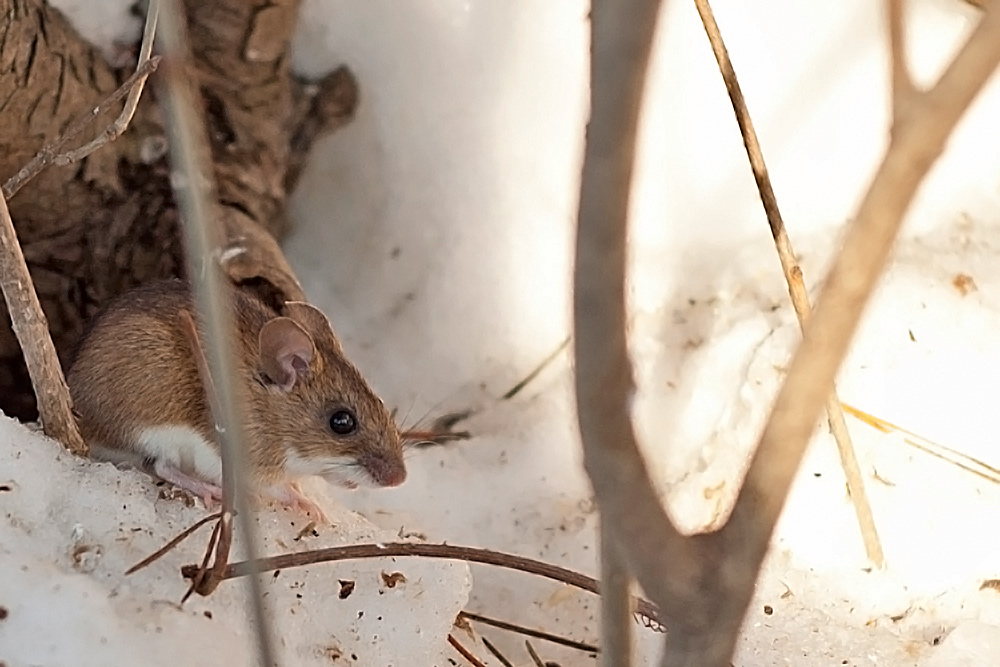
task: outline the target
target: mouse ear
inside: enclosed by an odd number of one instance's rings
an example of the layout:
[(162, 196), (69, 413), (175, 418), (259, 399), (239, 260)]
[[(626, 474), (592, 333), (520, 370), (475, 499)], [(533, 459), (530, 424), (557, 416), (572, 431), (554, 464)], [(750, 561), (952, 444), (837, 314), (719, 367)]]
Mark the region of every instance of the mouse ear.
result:
[(313, 340), (301, 326), (289, 317), (277, 317), (267, 322), (260, 330), (258, 339), (261, 370), (284, 392), (290, 392), (297, 382), (302, 380), (314, 358), (315, 348)]
[(336, 350), (342, 352), (342, 347), (333, 330), (331, 323), (324, 313), (313, 305), (303, 301), (289, 301), (284, 304), (283, 310), (284, 314), (290, 317), (305, 327), (315, 340), (322, 340), (329, 344)]

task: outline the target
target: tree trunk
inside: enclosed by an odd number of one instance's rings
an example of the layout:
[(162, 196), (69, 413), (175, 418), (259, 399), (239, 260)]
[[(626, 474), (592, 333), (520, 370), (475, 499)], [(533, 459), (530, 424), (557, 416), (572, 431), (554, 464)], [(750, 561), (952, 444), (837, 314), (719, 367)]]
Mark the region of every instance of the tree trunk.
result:
[[(225, 269), (232, 280), (276, 300), (303, 298), (301, 288), (276, 242), (291, 226), (285, 211), (286, 196), (296, 182), (314, 139), (348, 121), (356, 107), (357, 91), (353, 77), (343, 67), (313, 85), (302, 85), (289, 72), (289, 47), (299, 8), (299, 0), (186, 0), (193, 60), (191, 74), (199, 82), (206, 114), (227, 246)], [(147, 85), (131, 126), (123, 136), (74, 165), (48, 167), (14, 196), (8, 205), (61, 361), (65, 367), (87, 321), (109, 298), (148, 280), (183, 275), (183, 252), (165, 152), (166, 144), (152, 85)], [(40, 0), (0, 0), (0, 182), (15, 174), (35, 153), (114, 90), (132, 72), (112, 69), (100, 52), (80, 37), (61, 14)], [(5, 309), (0, 330), (0, 411), (27, 421), (37, 416), (31, 385)], [(121, 107), (96, 119), (85, 141), (105, 128)]]

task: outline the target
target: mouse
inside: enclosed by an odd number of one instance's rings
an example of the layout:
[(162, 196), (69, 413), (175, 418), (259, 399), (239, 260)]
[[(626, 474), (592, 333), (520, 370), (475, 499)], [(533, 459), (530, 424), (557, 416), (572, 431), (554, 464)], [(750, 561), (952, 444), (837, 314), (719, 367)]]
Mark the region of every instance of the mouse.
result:
[[(228, 282), (225, 288), (232, 311), (236, 388), (243, 400), (246, 439), (244, 446), (248, 487), (255, 496), (300, 510), (327, 524), (326, 512), (303, 492), (299, 484), (304, 477), (319, 476), (340, 487), (393, 487), (402, 484), (407, 476), (400, 433), (388, 409), (346, 354), (327, 317), (316, 306), (296, 300), (273, 306), (250, 291)], [(205, 357), (198, 345), (205, 335), (194, 322), (195, 307), (189, 283), (179, 278), (145, 283), (113, 299), (94, 316), (78, 343), (66, 377), (81, 432), (96, 460), (130, 464), (201, 498), (209, 510), (222, 496), (221, 448), (203, 379)]]

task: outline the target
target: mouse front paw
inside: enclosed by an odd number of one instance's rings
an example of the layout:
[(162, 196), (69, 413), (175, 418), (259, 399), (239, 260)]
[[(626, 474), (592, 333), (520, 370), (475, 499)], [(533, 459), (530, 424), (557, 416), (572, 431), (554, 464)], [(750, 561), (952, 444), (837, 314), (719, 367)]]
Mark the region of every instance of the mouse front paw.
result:
[(333, 525), (323, 508), (303, 493), (296, 482), (287, 482), (287, 483), (268, 488), (268, 496), (282, 505), (306, 514), (319, 523), (326, 525)]
[(159, 459), (155, 462), (153, 472), (160, 478), (202, 499), (208, 511), (213, 511), (216, 501), (221, 502), (223, 496), (221, 488), (217, 485), (190, 476), (170, 464)]

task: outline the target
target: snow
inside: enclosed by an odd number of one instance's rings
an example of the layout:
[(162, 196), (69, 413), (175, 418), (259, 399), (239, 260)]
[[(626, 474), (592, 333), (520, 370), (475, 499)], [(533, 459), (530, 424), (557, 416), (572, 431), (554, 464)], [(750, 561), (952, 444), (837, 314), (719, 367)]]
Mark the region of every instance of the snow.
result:
[[(146, 569), (125, 577), (124, 572), (206, 514), (202, 505), (182, 502), (139, 471), (120, 471), (109, 464), (84, 461), (65, 454), (57, 444), (4, 417), (0, 423), (0, 489), (0, 503), (5, 519), (0, 525), (0, 604), (7, 612), (0, 625), (0, 658), (12, 667), (24, 665), (133, 665), (139, 653), (145, 665), (194, 665), (251, 664), (244, 585), (226, 581), (208, 598), (196, 596), (179, 605), (188, 585), (178, 572), (181, 565), (200, 561), (211, 529), (207, 526)], [(284, 664), (327, 665), (340, 653), (344, 664), (435, 664), (447, 649), (444, 640), (454, 618), (466, 601), (471, 583), (465, 564), (411, 559), (369, 559), (295, 568), (263, 576), (266, 603), (274, 621)], [(258, 513), (264, 553), (281, 553), (343, 544), (399, 541), (397, 534), (378, 530), (362, 518), (332, 504), (327, 493), (324, 504), (334, 524), (301, 534), (308, 522), (293, 512), (270, 508)], [(389, 588), (382, 577), (398, 572), (406, 579)], [(342, 598), (340, 581), (355, 582), (351, 595)], [(323, 484), (309, 486), (313, 494), (323, 494)], [(242, 550), (238, 539), (234, 551), (239, 558)]]
[[(454, 410), (470, 410), (471, 441), (411, 452), (409, 480), (399, 489), (336, 493), (338, 528), (309, 544), (344, 543), (419, 531), (430, 540), (500, 549), (595, 573), (595, 511), (580, 463), (568, 349), (512, 399), (502, 398), (569, 335), (572, 240), (586, 108), (587, 2), (424, 0), (414, 3), (305, 0), (293, 58), (297, 71), (315, 77), (346, 61), (361, 81), (361, 104), (355, 121), (319, 146), (291, 205), (298, 225), (285, 247), (312, 300), (329, 314), (351, 356), (408, 427)], [(652, 64), (633, 202), (631, 342), (639, 387), (635, 416), (650, 466), (677, 522), (689, 532), (722, 522), (799, 334), (724, 88), (692, 3), (667, 2)], [(1000, 487), (919, 451), (900, 433), (884, 434), (848, 416), (889, 565), (883, 573), (868, 567), (832, 439), (820, 428), (795, 484), (746, 622), (735, 665), (995, 665), (1000, 649), (1000, 592), (983, 582), (1000, 577)], [(174, 606), (183, 588), (176, 566), (198, 559), (205, 537), (194, 538), (147, 571), (123, 579), (122, 571), (200, 516), (196, 509), (157, 498), (156, 487), (140, 475), (73, 460), (15, 424), (1, 422), (0, 478), (16, 481), (16, 491), (1, 495), (0, 556), (4, 573), (30, 568), (23, 576), (0, 577), (0, 602), (11, 611), (0, 625), (0, 661), (64, 665), (35, 651), (64, 651), (106, 665), (136, 652), (197, 664), (220, 664), (211, 654), (248, 655), (240, 586), (226, 583), (211, 597)], [(996, 76), (961, 124), (911, 209), (904, 236), (838, 381), (843, 402), (996, 467), (994, 381), (1000, 373), (1000, 270), (995, 259), (1000, 248), (1000, 85)], [(814, 298), (843, 226), (856, 207), (886, 145), (887, 106), (884, 22), (879, 3), (718, 2), (715, 9), (764, 149), (779, 202)], [(363, 561), (283, 572), (268, 588), (292, 664), (319, 664), (329, 636), (359, 652), (359, 664), (391, 664), (376, 651), (412, 650), (404, 664), (441, 664), (449, 621), (461, 607), (588, 642), (597, 642), (597, 599), (526, 575), (476, 566), (398, 560), (408, 582), (400, 598), (370, 595), (383, 565)], [(913, 0), (908, 44), (917, 81), (931, 82), (973, 24), (975, 12), (958, 1)], [(268, 553), (296, 547), (290, 516), (275, 511), (260, 516)], [(294, 591), (336, 587), (340, 578), (357, 578), (356, 608), (317, 593), (299, 601)], [(513, 660), (528, 665), (522, 638), (476, 626)], [(566, 665), (596, 664), (590, 656), (536, 642), (543, 659)], [(640, 665), (654, 665), (662, 636), (638, 627)], [(73, 568), (75, 524), (84, 526), (78, 542), (102, 547)], [(440, 596), (433, 608), (409, 586), (423, 577)], [(41, 632), (59, 613), (69, 638)], [(391, 638), (371, 618), (374, 610), (393, 621)], [(107, 18), (127, 3), (105, 0)]]

